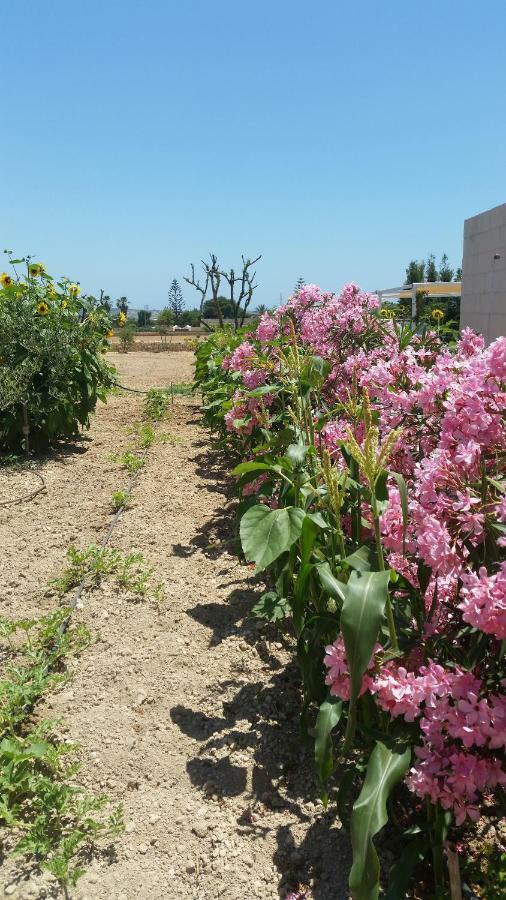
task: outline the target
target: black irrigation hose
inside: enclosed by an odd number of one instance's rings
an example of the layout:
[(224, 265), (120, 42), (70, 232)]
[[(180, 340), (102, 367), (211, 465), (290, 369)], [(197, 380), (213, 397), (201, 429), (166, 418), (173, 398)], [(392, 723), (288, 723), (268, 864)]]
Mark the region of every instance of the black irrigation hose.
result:
[(4, 501), (0, 501), (0, 507), (7, 506), (7, 505), (20, 503), (26, 501), (30, 501), (36, 497), (40, 493), (47, 490), (46, 482), (41, 474), (35, 471), (31, 471), (30, 474), (32, 474), (40, 480), (41, 486), (29, 494), (25, 495), (21, 497), (8, 500)]
[[(130, 388), (120, 384), (114, 381), (113, 386), (125, 391), (130, 392), (142, 394), (146, 395), (150, 393), (150, 390), (155, 390), (157, 389), (143, 390)], [(158, 390), (165, 390), (165, 388), (161, 388), (163, 389)]]

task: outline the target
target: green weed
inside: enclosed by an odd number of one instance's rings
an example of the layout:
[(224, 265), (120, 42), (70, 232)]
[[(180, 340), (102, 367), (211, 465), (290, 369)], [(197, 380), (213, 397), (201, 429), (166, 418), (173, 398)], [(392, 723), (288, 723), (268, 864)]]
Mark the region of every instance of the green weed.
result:
[(49, 871), (64, 889), (74, 885), (84, 870), (76, 859), (80, 851), (89, 850), (98, 837), (111, 837), (123, 830), (122, 811), (119, 806), (105, 821), (96, 817), (108, 800), (105, 796), (98, 797), (88, 794), (74, 782), (79, 766), (74, 762), (67, 763), (66, 758), (75, 751), (75, 746), (56, 739), (54, 723), (44, 719), (35, 729), (27, 729), (28, 719), (36, 702), (70, 677), (63, 667), (64, 658), (81, 651), (89, 644), (90, 636), (84, 626), (71, 624), (66, 627), (69, 609), (60, 609), (40, 619), (0, 620), (0, 639), (8, 644), (1, 648), (5, 666), (0, 681), (0, 825), (10, 830), (14, 840), (13, 855), (38, 859), (42, 869)]
[(167, 418), (170, 414), (168, 409), (170, 402), (170, 395), (166, 390), (154, 389), (150, 389), (144, 401), (144, 418), (149, 420), (158, 421)]
[(90, 545), (81, 552), (74, 547), (70, 547), (67, 554), (70, 564), (64, 571), (61, 576), (51, 583), (62, 596), (86, 579), (92, 582), (99, 582), (102, 577), (112, 577), (120, 586), (137, 595), (144, 596), (147, 592), (149, 581), (153, 571), (143, 566), (143, 557), (141, 553), (123, 553), (119, 550)]
[(156, 434), (151, 423), (136, 423), (127, 429), (128, 434), (136, 436), (138, 445), (143, 449), (149, 448), (154, 442), (156, 438)]
[(127, 491), (123, 490), (114, 491), (111, 497), (111, 505), (114, 512), (118, 512), (122, 508), (126, 507), (128, 503), (129, 495)]
[(123, 468), (127, 470), (130, 475), (132, 475), (139, 471), (144, 465), (144, 460), (133, 451), (131, 450), (127, 450), (121, 454), (115, 454), (110, 457), (112, 461), (116, 462)]

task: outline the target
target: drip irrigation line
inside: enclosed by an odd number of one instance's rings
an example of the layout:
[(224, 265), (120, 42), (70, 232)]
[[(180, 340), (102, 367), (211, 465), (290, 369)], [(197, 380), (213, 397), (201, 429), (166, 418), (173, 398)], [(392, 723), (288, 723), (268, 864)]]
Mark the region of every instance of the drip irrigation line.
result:
[(130, 388), (120, 384), (114, 381), (113, 386), (125, 391), (130, 392), (142, 394), (146, 395), (150, 393), (150, 390), (166, 390), (166, 388), (154, 389), (152, 388), (148, 390), (143, 390)]
[(30, 493), (14, 499), (4, 501), (0, 501), (0, 507), (6, 506), (12, 504), (31, 501), (33, 499), (42, 492), (47, 490), (46, 482), (41, 474), (35, 471), (31, 471), (30, 474), (32, 474), (40, 480), (41, 484), (39, 487)]
[[(131, 477), (127, 485), (125, 502), (122, 505), (115, 513), (113, 517), (106, 533), (100, 544), (101, 549), (106, 547), (110, 539), (122, 513), (124, 512), (126, 504), (131, 494), (132, 489), (142, 470), (142, 467), (140, 467)], [(62, 624), (61, 629), (61, 633), (67, 629), (70, 620), (71, 614), (76, 608), (79, 600), (84, 590), (89, 573), (86, 573), (76, 589), (71, 601), (68, 605), (71, 611), (68, 617)], [(146, 448), (140, 458), (144, 461), (147, 454), (148, 448)]]

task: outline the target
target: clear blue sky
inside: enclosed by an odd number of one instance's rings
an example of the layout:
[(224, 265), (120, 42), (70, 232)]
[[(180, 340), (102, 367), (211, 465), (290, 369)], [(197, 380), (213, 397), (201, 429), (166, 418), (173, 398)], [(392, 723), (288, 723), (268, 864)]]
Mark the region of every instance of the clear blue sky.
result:
[(80, 279), (86, 292), (128, 296), (133, 306), (163, 307), (171, 278), (180, 279), (188, 308), (197, 297), (183, 281), (191, 263), (214, 249), (226, 266), (259, 252), (257, 302), (274, 304), (289, 294), (299, 276), (333, 290), (351, 279), (370, 289), (398, 285), (410, 258), (446, 251), (452, 264), (461, 264), (463, 218), (506, 201), (506, 5), (503, 0), (426, 0), (422, 3), (393, 0), (299, 2), (295, 0), (189, 0), (185, 3), (165, 0), (14, 0), (0, 4), (2, 119), (0, 142), (1, 201), (0, 246), (37, 254), (53, 273)]

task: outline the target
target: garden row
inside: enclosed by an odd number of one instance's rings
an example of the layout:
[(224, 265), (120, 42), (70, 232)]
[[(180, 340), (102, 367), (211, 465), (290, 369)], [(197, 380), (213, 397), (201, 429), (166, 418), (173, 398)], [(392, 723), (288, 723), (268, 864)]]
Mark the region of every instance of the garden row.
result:
[[(336, 803), (339, 816), (349, 830), (354, 853), (349, 885), (354, 900), (372, 900), (383, 890), (386, 897), (460, 897), (467, 884), (484, 897), (502, 897), (500, 836), (495, 826), (504, 811), (506, 712), (503, 659), (506, 636), (506, 503), (504, 478), (506, 338), (485, 349), (482, 339), (468, 330), (446, 345), (435, 331), (418, 332), (379, 315), (377, 299), (349, 284), (338, 296), (305, 285), (273, 315), (265, 315), (252, 334), (217, 333), (197, 349), (196, 383), (204, 394), (204, 418), (218, 443), (235, 454), (242, 552), (268, 586), (254, 612), (294, 630), (302, 683), (302, 738), (312, 742), (324, 803)], [(486, 872), (469, 849), (481, 819), (490, 827)], [(382, 830), (396, 861), (388, 870), (379, 859), (373, 838)]]

